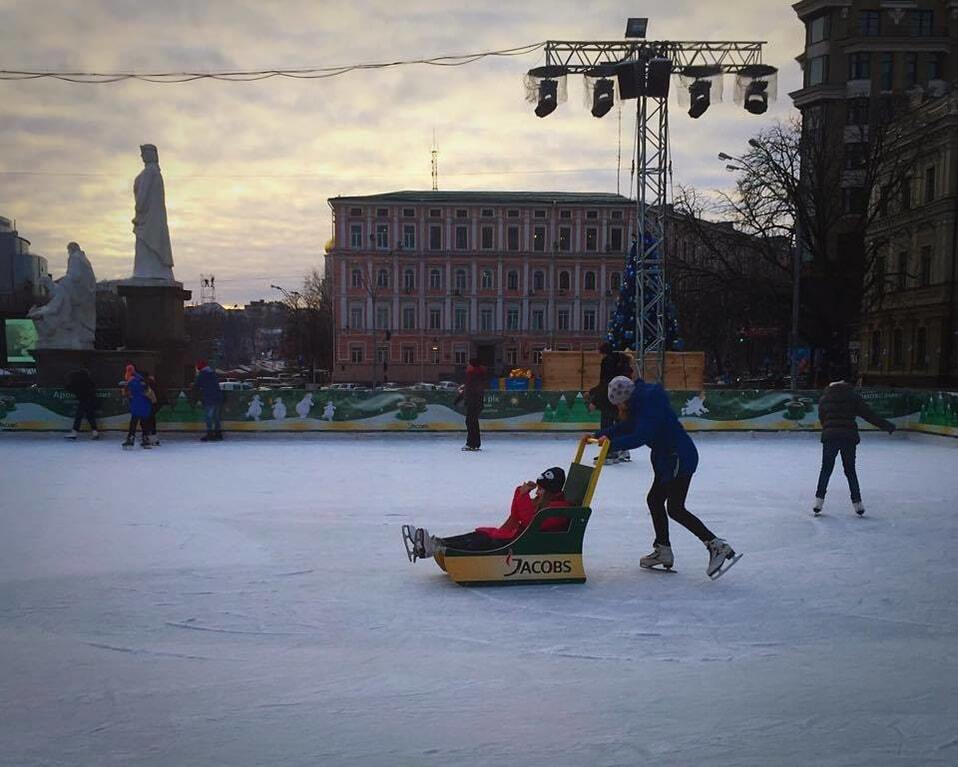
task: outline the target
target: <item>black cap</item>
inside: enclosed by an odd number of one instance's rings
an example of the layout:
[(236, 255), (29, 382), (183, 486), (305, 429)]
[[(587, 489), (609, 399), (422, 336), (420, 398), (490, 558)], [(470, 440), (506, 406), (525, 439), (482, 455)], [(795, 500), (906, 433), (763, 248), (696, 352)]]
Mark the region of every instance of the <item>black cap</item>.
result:
[(553, 467), (546, 470), (537, 478), (536, 483), (547, 491), (553, 493), (562, 491), (566, 479), (564, 470), (559, 467)]

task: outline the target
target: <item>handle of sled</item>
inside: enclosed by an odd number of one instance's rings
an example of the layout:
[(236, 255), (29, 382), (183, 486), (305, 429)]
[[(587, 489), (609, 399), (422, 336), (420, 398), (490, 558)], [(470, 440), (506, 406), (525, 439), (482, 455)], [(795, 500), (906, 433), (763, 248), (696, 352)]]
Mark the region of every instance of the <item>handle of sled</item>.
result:
[[(583, 435), (579, 441), (574, 463), (581, 463), (586, 446), (592, 444), (600, 444), (600, 440), (590, 435)], [(605, 443), (600, 445), (597, 464), (601, 466), (604, 462), (606, 455), (608, 452), (610, 443), (607, 439)]]

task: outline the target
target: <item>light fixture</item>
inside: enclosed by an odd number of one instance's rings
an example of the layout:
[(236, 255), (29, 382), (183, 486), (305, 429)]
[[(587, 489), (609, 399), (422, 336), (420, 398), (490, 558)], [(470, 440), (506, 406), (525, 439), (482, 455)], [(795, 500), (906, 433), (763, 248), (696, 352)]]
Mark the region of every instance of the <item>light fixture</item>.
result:
[(591, 114), (598, 119), (605, 116), (611, 109), (615, 101), (615, 82), (612, 78), (616, 75), (616, 66), (612, 64), (600, 64), (584, 73), (586, 89), (586, 106), (591, 107)]
[(633, 17), (627, 19), (627, 25), (625, 34), (625, 38), (645, 38), (647, 33), (648, 21), (648, 17)]
[(542, 118), (552, 113), (555, 109), (557, 105), (557, 81), (552, 79), (543, 79), (539, 85), (539, 96), (537, 105), (535, 109), (535, 113), (538, 117)]
[(526, 100), (535, 104), (535, 114), (541, 118), (550, 114), (554, 111), (559, 103), (566, 100), (566, 89), (565, 84), (567, 71), (566, 67), (549, 65), (534, 68), (528, 71), (525, 77)]
[(777, 69), (771, 66), (759, 64), (753, 64), (741, 68), (736, 75), (736, 101), (742, 104), (748, 112), (758, 115), (763, 114), (767, 111), (769, 103), (775, 100), (777, 93)]
[(746, 88), (744, 105), (746, 110), (753, 114), (762, 114), (766, 112), (768, 108), (768, 82), (757, 80), (750, 83)]
[(694, 119), (701, 117), (707, 111), (713, 100), (722, 101), (722, 68), (717, 65), (694, 65), (683, 68), (680, 75), (680, 79), (684, 88), (688, 91), (689, 103), (688, 115)]

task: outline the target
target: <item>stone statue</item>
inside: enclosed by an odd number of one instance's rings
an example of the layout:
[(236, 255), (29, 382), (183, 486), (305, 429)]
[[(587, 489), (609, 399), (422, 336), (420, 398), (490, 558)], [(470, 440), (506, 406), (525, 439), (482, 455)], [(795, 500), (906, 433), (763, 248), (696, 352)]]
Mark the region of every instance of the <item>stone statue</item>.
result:
[(93, 349), (96, 324), (96, 280), (91, 264), (77, 243), (72, 242), (68, 244), (68, 263), (66, 275), (56, 282), (46, 276), (46, 285), (50, 298), (47, 303), (30, 309), (27, 316), (34, 321), (38, 336), (37, 349)]
[(145, 167), (134, 180), (135, 216), (132, 221), (136, 238), (133, 279), (161, 280), (168, 283), (174, 283), (172, 251), (166, 212), (164, 185), (158, 162), (157, 148), (149, 143), (140, 147)]

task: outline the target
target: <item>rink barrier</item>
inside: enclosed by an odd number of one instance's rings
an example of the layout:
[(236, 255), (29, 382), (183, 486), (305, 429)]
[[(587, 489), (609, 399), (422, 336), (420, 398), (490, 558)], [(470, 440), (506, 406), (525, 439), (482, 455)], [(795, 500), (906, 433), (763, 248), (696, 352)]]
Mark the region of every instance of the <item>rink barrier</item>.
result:
[[(226, 393), (222, 414), (222, 429), (229, 432), (456, 432), (465, 431), (463, 408), (455, 406), (453, 392), (408, 390), (367, 392), (324, 390), (263, 390)], [(708, 389), (696, 392), (670, 391), (669, 397), (684, 426), (690, 431), (818, 431), (817, 403), (820, 391), (801, 391), (794, 398), (788, 391)], [(584, 432), (599, 428), (598, 412), (589, 411), (582, 391), (510, 391), (487, 390), (480, 420), (483, 432)], [(904, 430), (958, 438), (958, 392), (904, 389), (865, 389), (861, 394), (875, 411)], [(0, 432), (66, 431), (71, 428), (76, 399), (71, 394), (59, 389), (0, 389)], [(186, 391), (173, 390), (167, 393), (168, 404), (158, 413), (158, 428), (164, 431), (205, 432), (203, 408), (191, 402)], [(99, 391), (98, 425), (105, 431), (125, 430), (128, 422), (127, 405), (119, 389)], [(874, 428), (861, 422), (863, 430)]]

